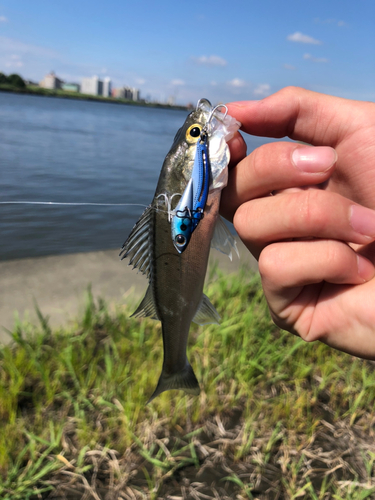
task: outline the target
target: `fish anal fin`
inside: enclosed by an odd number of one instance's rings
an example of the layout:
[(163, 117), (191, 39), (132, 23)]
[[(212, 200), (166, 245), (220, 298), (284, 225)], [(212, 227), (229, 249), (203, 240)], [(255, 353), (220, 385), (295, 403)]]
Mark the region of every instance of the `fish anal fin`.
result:
[(191, 366), (187, 360), (185, 367), (179, 372), (175, 373), (171, 375), (167, 375), (163, 370), (160, 377), (156, 388), (154, 392), (150, 398), (147, 403), (148, 404), (155, 398), (163, 392), (170, 390), (184, 390), (185, 394), (195, 395), (199, 395), (200, 391), (199, 384), (193, 370)]
[(196, 313), (192, 321), (197, 324), (200, 325), (215, 324), (219, 324), (220, 316), (210, 301), (208, 297), (204, 294), (202, 294), (202, 298), (199, 305)]
[(149, 285), (145, 295), (135, 312), (130, 317), (149, 317), (153, 319), (159, 319), (158, 314), (155, 303), (152, 290), (151, 285)]

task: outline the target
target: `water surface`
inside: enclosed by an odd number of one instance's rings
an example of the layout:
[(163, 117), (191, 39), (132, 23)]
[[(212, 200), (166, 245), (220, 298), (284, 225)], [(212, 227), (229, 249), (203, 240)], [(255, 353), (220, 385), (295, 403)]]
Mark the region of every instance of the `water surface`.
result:
[[(164, 158), (170, 147), (177, 130), (183, 123), (187, 115), (185, 111), (160, 109), (6, 93), (0, 93), (0, 201), (22, 200), (67, 202), (119, 203), (140, 204), (146, 206), (151, 202)], [(71, 207), (36, 205), (0, 205), (0, 260), (116, 248), (120, 248), (144, 208), (135, 206), (119, 207)], [(253, 149), (266, 141), (260, 138), (248, 137), (248, 149)]]

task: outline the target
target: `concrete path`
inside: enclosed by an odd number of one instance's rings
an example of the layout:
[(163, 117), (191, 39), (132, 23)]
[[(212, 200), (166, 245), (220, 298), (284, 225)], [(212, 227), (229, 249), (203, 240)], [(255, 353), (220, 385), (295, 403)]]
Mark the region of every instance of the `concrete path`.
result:
[[(21, 320), (28, 319), (34, 323), (38, 322), (34, 307), (35, 300), (44, 316), (50, 316), (50, 325), (55, 326), (63, 325), (77, 317), (84, 307), (84, 298), (87, 287), (91, 284), (94, 297), (102, 297), (109, 305), (123, 303), (129, 301), (136, 303), (144, 293), (147, 287), (147, 281), (145, 277), (129, 267), (126, 261), (119, 261), (119, 249), (103, 251), (44, 257), (0, 262), (0, 342), (9, 342), (9, 336), (4, 329), (12, 329), (16, 311)], [(241, 263), (246, 261), (252, 268), (257, 269), (257, 263), (239, 240), (240, 261), (235, 255), (232, 262), (225, 256), (215, 251), (211, 251), (210, 262), (218, 261), (220, 269), (229, 273), (238, 271)]]

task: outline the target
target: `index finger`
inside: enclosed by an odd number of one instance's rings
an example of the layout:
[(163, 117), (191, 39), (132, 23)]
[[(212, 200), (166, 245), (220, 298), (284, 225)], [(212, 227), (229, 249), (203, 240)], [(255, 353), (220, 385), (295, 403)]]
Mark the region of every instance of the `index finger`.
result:
[(322, 94), (296, 87), (287, 87), (274, 94), (259, 101), (249, 101), (235, 102), (227, 104), (229, 114), (242, 123), (242, 130), (252, 135), (279, 138), (288, 136), (292, 139), (309, 143), (313, 145), (326, 145), (335, 147), (349, 130), (354, 130), (362, 118), (361, 110), (366, 113), (365, 107), (366, 103), (359, 101), (354, 101)]

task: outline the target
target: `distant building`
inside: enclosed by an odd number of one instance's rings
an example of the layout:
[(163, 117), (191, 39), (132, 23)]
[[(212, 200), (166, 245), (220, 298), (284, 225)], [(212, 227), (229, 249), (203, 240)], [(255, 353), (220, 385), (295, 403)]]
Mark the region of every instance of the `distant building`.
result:
[(111, 79), (109, 77), (105, 77), (103, 83), (103, 94), (101, 94), (105, 97), (111, 97), (112, 93), (111, 83)]
[(36, 82), (32, 80), (26, 79), (24, 79), (26, 85), (29, 86), (27, 85), (34, 86), (39, 86), (39, 83)]
[(133, 88), (132, 91), (133, 101), (139, 101), (140, 99), (140, 91), (139, 89)]
[(119, 98), (124, 98), (124, 93), (123, 88), (115, 88), (113, 89), (112, 90), (112, 97)]
[(48, 89), (61, 89), (63, 82), (63, 80), (59, 79), (55, 74), (53, 71), (51, 73), (47, 74), (44, 78), (39, 84), (40, 87)]
[(81, 89), (81, 93), (85, 94), (96, 95), (103, 95), (103, 81), (98, 78), (100, 77), (96, 76), (94, 76), (90, 78), (83, 78), (82, 80)]
[(63, 83), (61, 87), (62, 90), (67, 91), (76, 92), (80, 92), (80, 85), (75, 83)]
[(114, 89), (113, 93), (114, 97), (119, 98), (121, 98), (133, 101), (139, 101), (140, 99), (140, 93), (139, 89), (138, 89), (125, 86), (124, 87), (116, 89)]

